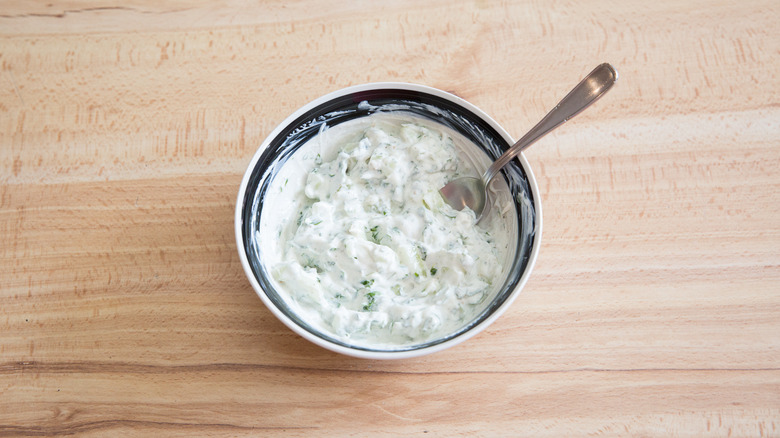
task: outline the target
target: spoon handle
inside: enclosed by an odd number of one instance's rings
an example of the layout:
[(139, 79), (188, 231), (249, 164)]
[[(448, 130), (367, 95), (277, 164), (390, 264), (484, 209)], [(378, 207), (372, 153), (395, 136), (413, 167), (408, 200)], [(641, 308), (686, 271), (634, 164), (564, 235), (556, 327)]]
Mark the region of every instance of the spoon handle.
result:
[(487, 170), (483, 176), (483, 180), (486, 187), (499, 170), (525, 149), (545, 135), (581, 112), (607, 92), (614, 84), (618, 77), (617, 71), (606, 62), (597, 67), (589, 74), (556, 105), (544, 118), (495, 161)]

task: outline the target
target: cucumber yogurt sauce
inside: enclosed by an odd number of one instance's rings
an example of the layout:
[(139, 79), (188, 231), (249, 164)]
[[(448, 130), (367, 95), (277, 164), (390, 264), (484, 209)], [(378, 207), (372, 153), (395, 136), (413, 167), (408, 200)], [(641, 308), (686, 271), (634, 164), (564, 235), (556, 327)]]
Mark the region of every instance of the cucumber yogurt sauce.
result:
[(510, 237), (504, 220), (482, 221), (477, 227), (472, 210), (455, 211), (442, 200), (438, 190), (450, 180), (463, 175), (479, 176), (474, 163), (487, 158), (473, 156), (475, 147), (454, 131), (426, 119), (400, 113), (378, 113), (325, 129), (297, 150), (271, 184), (268, 201), (274, 208), (273, 217), (259, 232), (258, 240), (272, 243), (270, 271), (284, 302), (302, 319), (333, 338), (356, 347), (398, 349), (446, 336), (464, 327), (485, 309), (501, 286)]

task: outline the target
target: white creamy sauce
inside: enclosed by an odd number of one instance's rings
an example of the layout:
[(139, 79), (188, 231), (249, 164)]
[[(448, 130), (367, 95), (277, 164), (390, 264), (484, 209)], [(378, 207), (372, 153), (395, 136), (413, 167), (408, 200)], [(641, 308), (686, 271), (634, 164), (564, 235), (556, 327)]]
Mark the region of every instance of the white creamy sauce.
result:
[(472, 210), (455, 211), (443, 201), (437, 190), (449, 181), (461, 175), (477, 176), (475, 160), (485, 169), (486, 157), (474, 157), (464, 152), (466, 139), (435, 123), (408, 115), (377, 114), (328, 128), (306, 143), (290, 160), (274, 180), (267, 200), (274, 210), (262, 214), (274, 216), (258, 234), (271, 260), (267, 264), (279, 291), (292, 310), (316, 328), (350, 345), (393, 349), (420, 343), (456, 332), (484, 310), (502, 284), (507, 250), (510, 241), (505, 220), (489, 221), (485, 227), (476, 225)]

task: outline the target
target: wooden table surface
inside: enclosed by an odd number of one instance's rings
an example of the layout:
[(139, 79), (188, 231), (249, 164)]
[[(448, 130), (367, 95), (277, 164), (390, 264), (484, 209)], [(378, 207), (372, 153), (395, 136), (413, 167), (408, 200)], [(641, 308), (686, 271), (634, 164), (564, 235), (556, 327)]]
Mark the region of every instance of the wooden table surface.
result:
[[(0, 436), (538, 436), (780, 436), (780, 4), (776, 1), (724, 1), (454, 2), (450, 0), (381, 2), (292, 1), (288, 2), (25, 1), (5, 0), (0, 10)], [(234, 205), (240, 179), (259, 144), (287, 115), (314, 98), (346, 86), (375, 81), (405, 81), (433, 86), (463, 97), (486, 111), (516, 137), (524, 133), (594, 66), (608, 60), (621, 72), (617, 86), (603, 100), (525, 153), (538, 179), (544, 211), (542, 250), (531, 279), (511, 308), (483, 333), (450, 350), (407, 361), (368, 361), (337, 355), (308, 343), (276, 320), (254, 293), (239, 263), (233, 231)]]

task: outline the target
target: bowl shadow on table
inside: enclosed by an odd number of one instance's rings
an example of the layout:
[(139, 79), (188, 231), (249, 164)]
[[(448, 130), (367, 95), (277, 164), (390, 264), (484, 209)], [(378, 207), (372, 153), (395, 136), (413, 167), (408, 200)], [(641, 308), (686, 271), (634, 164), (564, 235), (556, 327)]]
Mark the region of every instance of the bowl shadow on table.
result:
[[(205, 344), (193, 345), (189, 348), (207, 348), (209, 352), (204, 356), (199, 352), (200, 362), (246, 365), (308, 367), (312, 364), (333, 363), (342, 365), (354, 360), (319, 347), (297, 335), (276, 318), (257, 296), (240, 265), (235, 238), (232, 233), (234, 193), (238, 184), (237, 179), (213, 181), (209, 176), (192, 181), (193, 193), (189, 196), (200, 198), (200, 202), (191, 201), (192, 206), (184, 211), (183, 220), (175, 223), (176, 231), (166, 229), (150, 230), (153, 234), (150, 238), (158, 248), (180, 248), (175, 255), (181, 262), (173, 266), (173, 284), (165, 285), (159, 278), (157, 287), (168, 291), (170, 286), (183, 292), (182, 300), (200, 307), (202, 317), (186, 317), (192, 324), (202, 326), (195, 329)], [(152, 264), (159, 263), (158, 256), (152, 251), (146, 263)], [(205, 191), (196, 187), (210, 187), (216, 188)]]
[(99, 316), (86, 319), (82, 323), (103, 346), (100, 351), (113, 361), (180, 366), (200, 366), (218, 364), (283, 364), (302, 356), (316, 356), (320, 350), (289, 330), (265, 307), (252, 288), (240, 264), (233, 231), (233, 210), (239, 178), (220, 175), (193, 175), (168, 178), (135, 180), (131, 183), (107, 184), (91, 195), (98, 202), (110, 203), (116, 212), (104, 218), (106, 233), (101, 230), (81, 236), (100, 257), (89, 275), (98, 277), (92, 283), (82, 282), (73, 298), (83, 307), (92, 295), (101, 293)]

